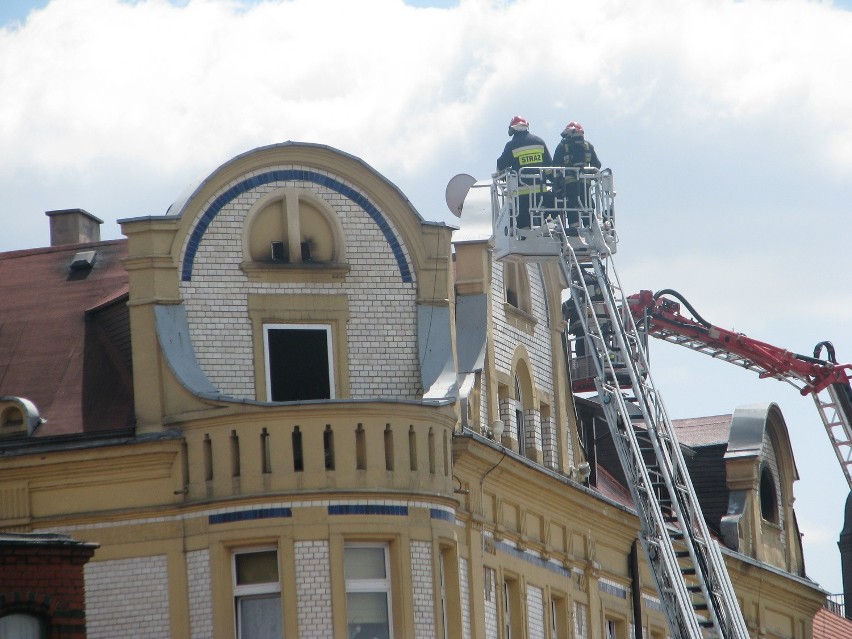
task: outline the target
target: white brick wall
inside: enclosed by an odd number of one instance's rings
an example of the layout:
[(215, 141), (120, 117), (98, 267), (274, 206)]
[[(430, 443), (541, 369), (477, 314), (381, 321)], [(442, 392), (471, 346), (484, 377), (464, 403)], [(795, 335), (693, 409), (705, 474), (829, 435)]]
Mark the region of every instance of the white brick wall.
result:
[(213, 639), (211, 581), (209, 551), (206, 549), (187, 552), (187, 569), (190, 627), (190, 639)]
[(558, 469), (558, 438), (556, 427), (552, 417), (546, 417), (541, 419), (541, 425), (542, 447), (545, 466), (552, 469)]
[(294, 542), (298, 613), (298, 623), (301, 639), (324, 639), (333, 635), (329, 552), (327, 540)]
[(430, 542), (414, 541), (411, 544), (411, 563), (413, 594), (414, 618), (414, 630), (416, 639), (435, 639), (434, 585), (432, 565), (432, 550)]
[(461, 601), (462, 639), (471, 639), (471, 608), (469, 584), (469, 561), (465, 558), (460, 556), (459, 561), (460, 595)]
[(541, 451), (542, 449), (542, 436), (540, 416), (540, 411), (534, 409), (524, 410), (524, 433), (527, 450), (535, 449)]
[[(247, 307), (247, 293), (274, 294), (345, 294), (349, 301), (350, 320), (347, 326), (350, 389), (352, 398), (377, 397), (416, 399), (422, 393), (416, 338), (416, 283), (402, 283), (399, 267), (386, 239), (377, 225), (360, 206), (328, 187), (301, 181), (287, 181), (258, 186), (225, 205), (210, 223), (196, 252), (191, 282), (181, 282), (181, 293), (186, 307), (195, 354), (199, 364), (213, 384), (226, 395), (255, 399), (254, 363)], [(259, 197), (283, 187), (301, 188), (312, 191), (327, 202), (338, 215), (346, 237), (346, 258), (351, 270), (342, 281), (315, 283), (250, 283), (241, 268), (243, 229), (247, 212)], [(243, 179), (255, 174), (249, 174), (224, 187), (223, 192)], [(219, 194), (217, 192), (202, 209), (202, 213)], [(280, 166), (263, 170), (303, 168)], [(406, 246), (401, 246), (409, 263)], [(338, 175), (330, 177), (345, 183)]]
[(503, 263), (495, 260), (492, 272), (493, 330), (496, 366), (499, 371), (509, 374), (514, 353), (518, 344), (523, 344), (530, 355), (534, 385), (548, 393), (553, 394), (553, 376), (551, 354), (552, 348), (561, 348), (561, 344), (551, 344), (550, 329), (546, 312), (544, 291), (540, 265), (530, 264), (528, 268), (532, 313), (537, 321), (532, 335), (513, 327), (507, 322), (504, 304)]
[(84, 568), (87, 611), (87, 636), (91, 639), (113, 639), (117, 637), (132, 637), (140, 639), (170, 639), (167, 561), (164, 555), (88, 563)]
[(518, 440), (518, 432), (516, 415), (515, 410), (515, 400), (507, 398), (499, 401), (500, 418), (504, 423), (504, 435), (510, 435), (513, 439)]
[(527, 589), (526, 606), (527, 604), (528, 639), (545, 639), (545, 623), (544, 594), (541, 588), (528, 585)]

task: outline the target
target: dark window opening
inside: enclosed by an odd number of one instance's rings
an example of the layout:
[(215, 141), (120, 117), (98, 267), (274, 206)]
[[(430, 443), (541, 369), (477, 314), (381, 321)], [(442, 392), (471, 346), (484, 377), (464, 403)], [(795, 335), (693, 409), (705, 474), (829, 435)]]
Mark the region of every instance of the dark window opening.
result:
[(270, 401), (293, 401), (323, 399), (333, 398), (332, 370), (330, 361), (331, 345), (330, 327), (325, 326), (300, 325), (291, 327), (280, 326), (266, 328), (268, 380), (268, 393)]
[(515, 290), (511, 288), (506, 288), (506, 302), (512, 306), (519, 307), (518, 296)]
[(334, 435), (330, 425), (326, 425), (326, 429), (323, 433), (324, 455), (325, 465), (326, 470), (335, 470), (334, 445)]
[(760, 494), (760, 500), (761, 514), (764, 520), (778, 523), (777, 499), (774, 479), (769, 468), (764, 467), (761, 471), (759, 494)]
[(312, 256), (311, 245), (311, 241), (303, 241), (300, 243), (301, 259), (303, 263), (309, 263), (313, 261)]
[(295, 472), (302, 472), (304, 469), (304, 463), (302, 445), (302, 433), (297, 425), (292, 433), (293, 468)]
[(287, 248), (283, 241), (273, 241), (270, 243), (271, 253), (271, 260), (279, 262), (284, 262), (288, 261)]

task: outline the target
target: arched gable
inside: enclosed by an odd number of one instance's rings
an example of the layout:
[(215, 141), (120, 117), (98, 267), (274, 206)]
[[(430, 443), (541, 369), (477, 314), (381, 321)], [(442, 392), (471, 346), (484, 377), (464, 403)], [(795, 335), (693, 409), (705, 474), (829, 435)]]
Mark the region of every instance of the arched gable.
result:
[(728, 509), (720, 524), (726, 545), (745, 554), (795, 574), (803, 574), (804, 570), (800, 537), (792, 508), (793, 484), (798, 477), (786, 423), (779, 407), (773, 403), (738, 407), (732, 417), (727, 450), (725, 457), (727, 480), (730, 493)]
[[(222, 165), (195, 188), (191, 195), (171, 207), (168, 214), (181, 218), (178, 240), (173, 248), (173, 256), (180, 265), (181, 282), (191, 281), (199, 248), (204, 242), (211, 224), (229, 204), (254, 192), (260, 187), (291, 182), (322, 186), (360, 206), (383, 235), (396, 262), (402, 282), (412, 282), (426, 255), (420, 237), (423, 220), (399, 189), (358, 158), (327, 146), (306, 143), (286, 142), (256, 149), (240, 155)], [(405, 249), (413, 254), (408, 256)]]
[[(159, 296), (165, 303), (181, 307), (165, 325), (182, 327), (170, 333), (171, 342), (184, 345), (165, 353), (173, 370), (172, 354), (181, 352), (194, 380), (207, 380), (186, 387), (197, 396), (268, 402), (358, 398), (442, 399), (454, 396), (456, 379), (450, 329), (450, 226), (424, 221), (397, 187), (356, 157), (322, 145), (287, 142), (252, 150), (223, 164), (158, 219), (130, 221), (141, 238), (144, 227), (152, 236), (169, 228), (169, 254), (176, 269), (177, 297)], [(156, 266), (163, 269), (164, 261), (157, 257)]]

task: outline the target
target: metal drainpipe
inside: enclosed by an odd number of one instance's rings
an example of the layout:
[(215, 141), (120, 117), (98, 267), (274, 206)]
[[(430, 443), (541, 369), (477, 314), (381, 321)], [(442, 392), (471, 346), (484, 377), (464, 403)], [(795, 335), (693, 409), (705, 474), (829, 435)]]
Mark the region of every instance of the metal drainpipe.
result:
[(643, 639), (643, 629), (642, 618), (639, 555), (638, 547), (639, 543), (639, 539), (634, 539), (629, 557), (629, 567), (631, 578), (631, 591), (633, 610), (634, 632), (634, 639)]

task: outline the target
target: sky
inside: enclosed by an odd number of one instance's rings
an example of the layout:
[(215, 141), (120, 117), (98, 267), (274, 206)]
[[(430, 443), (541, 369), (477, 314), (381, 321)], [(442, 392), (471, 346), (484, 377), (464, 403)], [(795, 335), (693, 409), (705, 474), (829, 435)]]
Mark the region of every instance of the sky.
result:
[[(104, 220), (103, 239), (122, 237), (116, 219), (161, 214), (192, 184), (232, 157), (256, 147), (288, 140), (326, 144), (359, 157), (396, 184), (424, 218), (459, 225), (444, 202), (446, 183), (459, 172), (488, 180), (504, 142), (510, 117), (522, 114), (553, 149), (567, 121), (581, 121), (603, 164), (614, 171), (619, 245), (615, 260), (624, 290), (673, 288), (683, 294), (706, 320), (798, 353), (810, 354), (817, 341), (832, 340), (840, 362), (852, 361), (852, 301), (844, 270), (852, 223), (852, 1), (771, 0), (464, 0), (439, 2), (391, 0), (3, 0), (0, 13), (0, 252), (48, 245), (47, 210), (81, 208)], [(808, 575), (829, 592), (842, 592), (837, 546), (848, 488), (813, 403), (790, 386), (657, 340), (651, 344), (652, 375), (672, 418), (730, 414), (739, 406), (776, 401), (785, 415), (800, 478), (794, 489)]]

